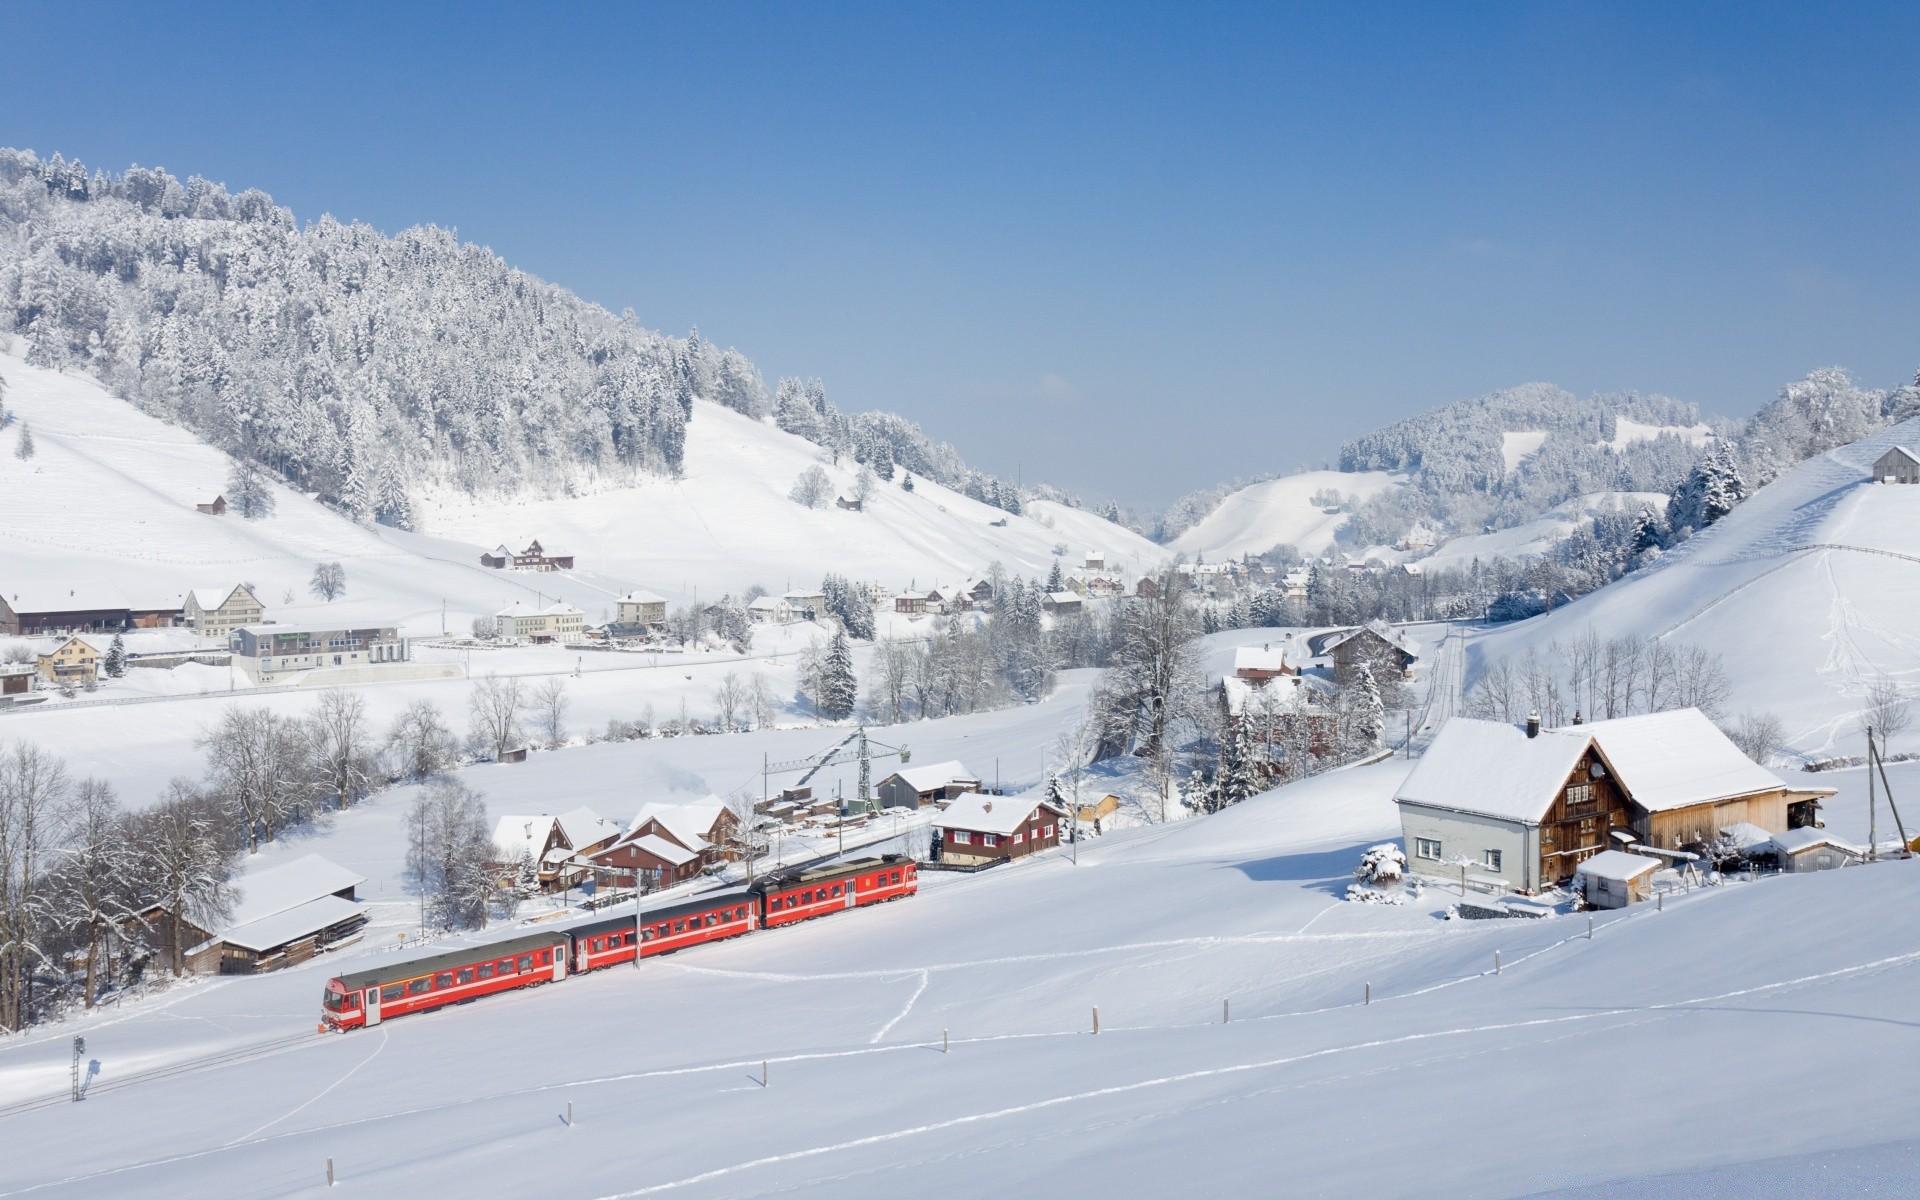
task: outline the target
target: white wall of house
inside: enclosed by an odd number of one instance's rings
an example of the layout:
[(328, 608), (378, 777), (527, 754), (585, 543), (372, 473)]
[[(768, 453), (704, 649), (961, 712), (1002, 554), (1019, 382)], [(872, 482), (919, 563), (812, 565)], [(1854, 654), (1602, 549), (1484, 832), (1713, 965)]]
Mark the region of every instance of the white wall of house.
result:
[[(1539, 847), (1539, 828), (1519, 822), (1403, 802), (1399, 804), (1405, 850), (1411, 870), (1424, 876), (1458, 883), (1462, 869), (1453, 861), (1464, 855), (1472, 859), (1468, 874), (1500, 878), (1515, 890), (1536, 890)], [(1489, 850), (1498, 853), (1500, 864), (1497, 868), (1489, 865)]]

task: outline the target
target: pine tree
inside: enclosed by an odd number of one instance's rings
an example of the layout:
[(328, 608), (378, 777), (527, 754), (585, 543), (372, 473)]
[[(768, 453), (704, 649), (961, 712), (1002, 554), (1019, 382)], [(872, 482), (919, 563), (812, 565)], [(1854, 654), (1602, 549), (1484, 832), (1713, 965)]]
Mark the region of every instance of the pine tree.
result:
[(1356, 693), (1353, 712), (1356, 749), (1361, 752), (1370, 750), (1378, 745), (1384, 729), (1385, 716), (1384, 703), (1370, 663), (1361, 662), (1357, 667), (1354, 683)]
[(910, 492), (914, 491), (914, 482), (912, 473), (908, 472), (904, 474), (901, 484), (902, 491)]
[(1049, 594), (1057, 593), (1063, 589), (1063, 577), (1060, 561), (1056, 558), (1053, 562), (1045, 586), (1045, 591)]
[(1747, 494), (1745, 483), (1727, 445), (1723, 442), (1706, 461), (1700, 496), (1700, 515), (1702, 528), (1715, 523), (1745, 499)]
[(1215, 788), (1222, 806), (1240, 803), (1261, 791), (1259, 766), (1255, 759), (1247, 721), (1233, 722), (1232, 729), (1223, 746), (1215, 783)]
[(32, 458), (35, 452), (35, 447), (29, 424), (22, 423), (16, 450), (16, 457), (24, 461)]
[(853, 715), (857, 702), (857, 681), (850, 647), (844, 630), (836, 629), (822, 664), (817, 705), (823, 716), (831, 720), (843, 720)]
[(125, 646), (122, 635), (116, 632), (104, 656), (102, 665), (107, 675), (112, 678), (122, 678), (127, 671)]
[(1635, 554), (1644, 554), (1649, 551), (1664, 548), (1664, 538), (1659, 520), (1650, 508), (1643, 508), (1637, 520), (1631, 548)]

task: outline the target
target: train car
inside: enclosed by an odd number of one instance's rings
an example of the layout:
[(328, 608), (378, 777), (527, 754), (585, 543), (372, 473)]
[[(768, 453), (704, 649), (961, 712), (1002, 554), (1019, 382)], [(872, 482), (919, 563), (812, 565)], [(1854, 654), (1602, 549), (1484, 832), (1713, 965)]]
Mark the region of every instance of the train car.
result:
[[(696, 945), (746, 934), (760, 926), (758, 896), (744, 889), (703, 895), (658, 907), (647, 907), (643, 899), (638, 923), (643, 936), (639, 944), (643, 959)], [(610, 916), (569, 928), (575, 971), (584, 971), (634, 960), (636, 918), (631, 913)]]
[(344, 973), (328, 981), (323, 998), (322, 1029), (343, 1030), (380, 1024), (397, 1016), (422, 1012), (500, 992), (564, 979), (568, 971), (569, 938), (557, 929), (413, 959), (378, 964), (362, 971)]
[(774, 873), (751, 886), (760, 899), (761, 923), (768, 928), (822, 916), (846, 909), (900, 898), (917, 893), (917, 864), (907, 855), (888, 854), (877, 858), (852, 860), (827, 866)]

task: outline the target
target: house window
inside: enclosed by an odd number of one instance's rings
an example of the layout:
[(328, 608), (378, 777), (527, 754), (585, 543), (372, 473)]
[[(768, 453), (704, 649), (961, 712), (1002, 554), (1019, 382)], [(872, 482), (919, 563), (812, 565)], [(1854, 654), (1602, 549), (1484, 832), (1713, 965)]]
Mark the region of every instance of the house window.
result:
[(1497, 872), (1502, 870), (1502, 851), (1494, 849), (1488, 849), (1484, 851), (1484, 864), (1489, 870)]
[(1583, 783), (1570, 786), (1567, 790), (1567, 800), (1570, 805), (1577, 806), (1591, 803), (1593, 799), (1593, 792), (1592, 785)]
[(989, 847), (995, 847), (999, 844), (997, 835), (991, 834), (982, 834), (982, 845)]
[(1416, 856), (1422, 859), (1439, 860), (1442, 856), (1442, 843), (1437, 839), (1419, 838), (1416, 841)]
[(1018, 845), (1023, 843), (1025, 839), (1024, 831), (1017, 832), (1013, 835), (1012, 840), (1013, 844)]
[(952, 839), (955, 844), (966, 845), (971, 843), (971, 832), (963, 830), (954, 830), (952, 833)]

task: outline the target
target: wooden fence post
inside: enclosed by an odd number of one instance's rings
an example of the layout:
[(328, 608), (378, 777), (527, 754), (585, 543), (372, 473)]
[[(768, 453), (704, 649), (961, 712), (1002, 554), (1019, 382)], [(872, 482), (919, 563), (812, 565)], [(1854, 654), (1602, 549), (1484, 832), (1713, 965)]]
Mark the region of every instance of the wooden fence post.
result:
[(943, 1029), (942, 1047), (944, 1053), (950, 1052), (949, 1041), (949, 1030)]
[(1594, 928), (1594, 919), (1592, 915), (1589, 915), (1587, 923), (1587, 940), (1592, 940)]
[(762, 1084), (763, 1088), (768, 1087), (768, 1065), (767, 1061), (763, 1060), (762, 1069)]
[(1097, 1005), (1092, 1008), (1092, 1032), (1096, 1035), (1100, 1032), (1099, 1015)]
[(1222, 1024), (1230, 1023), (1230, 1001), (1223, 998), (1222, 1005)]
[(1497, 976), (1501, 973), (1501, 955), (1499, 950), (1494, 951), (1495, 967), (1495, 972)]
[(1364, 984), (1363, 1005), (1370, 1005), (1371, 997), (1371, 984), (1368, 982)]
[(335, 1178), (334, 1163), (332, 1157), (327, 1157), (326, 1162), (327, 1185), (330, 1189), (335, 1186)]

